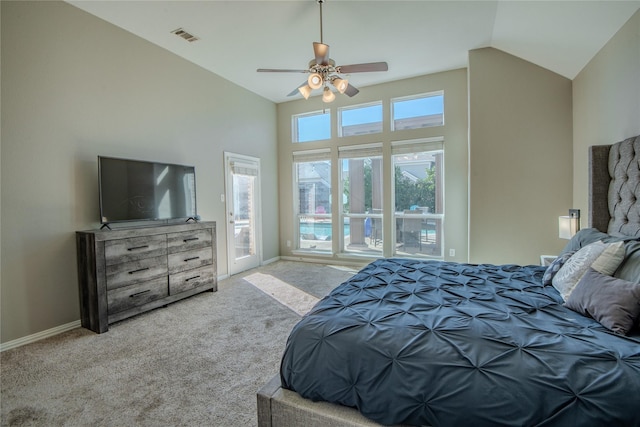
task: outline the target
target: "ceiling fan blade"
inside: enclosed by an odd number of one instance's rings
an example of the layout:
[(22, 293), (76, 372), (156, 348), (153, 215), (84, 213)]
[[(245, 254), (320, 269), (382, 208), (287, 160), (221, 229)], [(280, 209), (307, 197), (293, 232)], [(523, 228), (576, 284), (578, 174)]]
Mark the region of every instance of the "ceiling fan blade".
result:
[(290, 93), (287, 95), (288, 97), (300, 94), (299, 88), (303, 87), (303, 86), (307, 85), (307, 81), (306, 80), (295, 89)]
[(324, 43), (313, 42), (313, 46), (315, 59), (317, 65), (328, 65), (329, 61), (329, 45), (323, 44)]
[(266, 69), (260, 68), (262, 69), (257, 69), (257, 72), (279, 72), (298, 73), (307, 73), (310, 71), (308, 70), (303, 70), (283, 69)]
[(347, 88), (344, 93), (350, 97), (352, 97), (359, 93), (359, 90), (355, 87), (350, 84), (348, 84)]
[(385, 62), (375, 62), (373, 63), (368, 63), (356, 64), (341, 66), (336, 67), (337, 72), (346, 74), (353, 73), (363, 72), (367, 72), (388, 71), (388, 64)]

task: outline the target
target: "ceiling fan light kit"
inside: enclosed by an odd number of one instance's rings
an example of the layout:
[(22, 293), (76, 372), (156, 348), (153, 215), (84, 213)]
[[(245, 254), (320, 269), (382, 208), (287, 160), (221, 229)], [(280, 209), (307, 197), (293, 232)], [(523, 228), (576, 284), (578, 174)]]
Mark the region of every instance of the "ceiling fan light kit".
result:
[(332, 83), (341, 94), (344, 94), (348, 86), (348, 80), (339, 78), (340, 77), (337, 77), (333, 79)]
[(335, 98), (335, 95), (326, 85), (323, 91), (322, 101), (326, 103), (332, 102)]
[(312, 91), (311, 87), (308, 85), (304, 85), (300, 87), (299, 86), (298, 90), (302, 95), (305, 99), (308, 99)]
[(258, 69), (257, 72), (291, 72), (310, 73), (306, 82), (301, 85), (287, 96), (292, 96), (299, 93), (306, 99), (308, 99), (313, 90), (322, 88), (324, 86), (322, 98), (323, 102), (331, 102), (335, 99), (335, 95), (328, 86), (329, 83), (335, 87), (339, 93), (352, 97), (359, 93), (358, 89), (349, 84), (348, 80), (341, 77), (340, 74), (347, 74), (365, 72), (388, 71), (388, 66), (386, 62), (380, 62), (357, 64), (341, 66), (336, 66), (334, 61), (329, 56), (329, 45), (323, 43), (322, 5), (325, 0), (316, 0), (319, 5), (320, 13), (320, 42), (313, 42), (314, 58), (309, 63), (307, 69), (301, 70), (275, 69)]
[(317, 73), (312, 73), (308, 78), (308, 86), (312, 89), (317, 89), (321, 88), (324, 82), (323, 77), (321, 74)]

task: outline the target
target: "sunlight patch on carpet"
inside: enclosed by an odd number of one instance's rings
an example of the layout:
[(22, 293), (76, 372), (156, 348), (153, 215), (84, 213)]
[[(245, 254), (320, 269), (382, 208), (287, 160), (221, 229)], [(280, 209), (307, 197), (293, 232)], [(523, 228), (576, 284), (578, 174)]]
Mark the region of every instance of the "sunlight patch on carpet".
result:
[(295, 312), (301, 316), (309, 312), (314, 305), (319, 301), (319, 299), (279, 279), (267, 274), (259, 273), (255, 273), (243, 278), (248, 282), (263, 292)]
[(345, 266), (337, 265), (328, 265), (326, 266), (337, 270), (348, 272), (354, 274), (358, 273), (358, 269), (353, 269), (355, 268)]

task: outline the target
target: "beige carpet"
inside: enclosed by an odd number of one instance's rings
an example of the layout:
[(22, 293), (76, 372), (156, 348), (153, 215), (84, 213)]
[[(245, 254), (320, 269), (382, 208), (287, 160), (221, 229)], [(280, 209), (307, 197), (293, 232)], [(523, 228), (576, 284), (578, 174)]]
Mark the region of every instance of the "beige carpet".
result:
[[(218, 293), (207, 292), (112, 325), (107, 333), (97, 334), (81, 328), (24, 346), (0, 353), (1, 385), (1, 421), (3, 426), (199, 426), (245, 427), (256, 425), (256, 391), (278, 372), (280, 359), (289, 332), (301, 316), (247, 281), (276, 283), (284, 290), (290, 285), (310, 296), (320, 298), (352, 275), (353, 271), (314, 264), (280, 261), (220, 282)], [(312, 300), (304, 297), (304, 308), (291, 301), (287, 303), (302, 313)]]

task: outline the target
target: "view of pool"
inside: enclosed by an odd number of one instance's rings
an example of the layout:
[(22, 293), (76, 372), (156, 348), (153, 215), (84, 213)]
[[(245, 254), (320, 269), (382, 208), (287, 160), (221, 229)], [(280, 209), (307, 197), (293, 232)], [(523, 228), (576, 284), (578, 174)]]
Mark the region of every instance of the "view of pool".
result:
[[(332, 236), (332, 223), (328, 222), (320, 223), (306, 223), (300, 222), (300, 235), (303, 236), (307, 235), (308, 236), (313, 235), (319, 240), (330, 240)], [(349, 224), (344, 224), (344, 235), (347, 236), (350, 234), (350, 228)]]
[[(332, 236), (332, 222), (300, 222), (300, 236), (306, 240), (331, 240)], [(435, 230), (422, 230), (423, 237), (434, 236), (436, 232)], [(344, 236), (346, 237), (350, 235), (350, 226), (347, 222), (344, 226)], [(368, 229), (366, 233), (368, 237)]]

